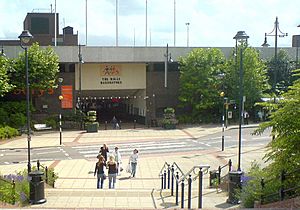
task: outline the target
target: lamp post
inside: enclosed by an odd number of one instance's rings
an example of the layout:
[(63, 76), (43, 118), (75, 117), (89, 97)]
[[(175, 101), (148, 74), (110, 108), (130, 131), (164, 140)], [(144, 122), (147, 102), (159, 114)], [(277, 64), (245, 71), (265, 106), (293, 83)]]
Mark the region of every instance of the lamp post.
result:
[[(272, 88), (274, 93), (275, 93), (276, 86), (277, 80), (277, 68), (278, 63), (277, 56), (277, 38), (279, 37), (283, 37), (288, 36), (288, 33), (283, 33), (279, 28), (279, 26), (278, 17), (276, 17), (273, 30), (269, 33), (265, 33), (265, 39), (263, 44), (262, 45), (263, 47), (267, 47), (270, 46), (267, 42), (267, 36), (275, 36), (275, 52), (274, 56), (275, 62), (274, 76)], [(275, 34), (272, 33), (275, 32)]]
[(60, 109), (59, 118), (59, 124), (60, 140), (60, 145), (62, 145), (62, 111), (61, 113), (62, 109), (61, 111), (62, 107), (62, 99), (63, 101), (62, 88), (61, 90), (62, 86), (63, 78), (58, 78), (59, 85), (59, 89), (60, 93), (58, 98), (59, 98), (60, 103), (59, 106), (60, 104), (59, 111)]
[(82, 56), (81, 47), (85, 45), (80, 45), (79, 43), (78, 48), (78, 57), (79, 61), (78, 59), (79, 63), (79, 82), (78, 95), (77, 99), (78, 99), (79, 108), (81, 111), (81, 100), (82, 84), (82, 65), (84, 62)]
[(171, 57), (171, 53), (169, 53), (168, 45), (167, 43), (166, 54), (164, 54), (165, 58), (165, 74), (164, 87), (167, 88), (167, 77), (168, 67), (168, 63), (173, 61)]
[(31, 172), (30, 153), (30, 145), (31, 137), (30, 118), (30, 100), (29, 93), (30, 95), (29, 84), (29, 78), (28, 59), (28, 53), (27, 46), (23, 45), (26, 44), (28, 44), (31, 39), (33, 37), (28, 30), (24, 30), (18, 38), (20, 39), (20, 44), (21, 48), (25, 50), (25, 61), (26, 79), (26, 101), (27, 107), (26, 105), (27, 121), (27, 134), (28, 158), (28, 162), (27, 166), (28, 170), (28, 173)]
[(222, 104), (222, 143), (221, 150), (224, 151), (224, 147), (225, 133), (225, 113), (224, 108), (225, 102), (224, 104), (225, 100), (225, 93), (222, 91), (220, 94), (220, 95), (223, 99)]
[(238, 171), (241, 171), (241, 146), (242, 130), (242, 126), (241, 128), (243, 117), (243, 74), (243, 47), (246, 46), (247, 46), (247, 39), (250, 37), (244, 32), (246, 31), (238, 31), (236, 35), (232, 38), (236, 40), (236, 43), (240, 42), (240, 57), (239, 76), (239, 125), (238, 152)]
[(187, 27), (187, 47), (189, 47), (189, 27), (190, 23), (188, 22), (186, 23), (185, 23)]

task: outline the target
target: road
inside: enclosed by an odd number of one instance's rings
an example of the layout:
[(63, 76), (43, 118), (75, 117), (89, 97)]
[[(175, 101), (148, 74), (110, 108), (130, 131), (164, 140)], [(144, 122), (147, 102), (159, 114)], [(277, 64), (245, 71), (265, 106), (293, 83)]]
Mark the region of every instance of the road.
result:
[[(128, 156), (132, 153), (133, 149), (138, 149), (141, 155), (161, 154), (189, 152), (205, 150), (220, 150), (221, 146), (222, 132), (218, 132), (210, 135), (204, 136), (200, 138), (181, 138), (176, 139), (150, 140), (148, 141), (124, 143), (110, 144), (109, 147), (111, 151), (117, 145), (123, 157)], [(31, 148), (31, 161), (34, 162), (38, 160), (42, 161), (72, 159), (94, 159), (97, 155), (99, 151), (100, 145), (79, 145), (75, 146), (61, 146), (51, 147)], [(0, 165), (27, 162), (27, 148), (23, 148), (19, 149), (4, 149), (0, 150)], [(265, 146), (271, 139), (269, 130), (265, 132), (260, 136), (255, 136), (251, 135), (256, 128), (242, 128), (242, 146)], [(238, 129), (227, 129), (224, 136), (225, 142), (225, 149), (231, 147), (238, 147)]]

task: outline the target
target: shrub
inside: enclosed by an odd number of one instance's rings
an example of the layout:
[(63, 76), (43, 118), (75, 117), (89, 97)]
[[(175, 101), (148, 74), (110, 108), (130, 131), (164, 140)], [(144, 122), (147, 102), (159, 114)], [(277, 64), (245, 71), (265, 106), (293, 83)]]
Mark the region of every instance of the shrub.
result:
[(19, 131), (17, 129), (7, 126), (3, 127), (0, 127), (0, 139), (6, 139), (14, 137), (19, 135)]
[(57, 121), (52, 117), (48, 118), (43, 122), (46, 124), (46, 125), (52, 127), (53, 129), (57, 128)]
[[(27, 177), (27, 172), (24, 170), (23, 172), (19, 172), (15, 175), (16, 174), (12, 174), (1, 176), (0, 177), (0, 200), (3, 202), (13, 204), (16, 203), (14, 202), (18, 203), (22, 206), (27, 205), (29, 202), (29, 185)], [(13, 190), (13, 187), (12, 183), (13, 179), (15, 182), (15, 190)]]

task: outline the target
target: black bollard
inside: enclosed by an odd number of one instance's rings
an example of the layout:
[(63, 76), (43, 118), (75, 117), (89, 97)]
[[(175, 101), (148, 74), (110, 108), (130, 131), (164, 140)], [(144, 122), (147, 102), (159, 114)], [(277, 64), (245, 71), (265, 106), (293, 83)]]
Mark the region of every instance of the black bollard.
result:
[(231, 171), (232, 167), (232, 162), (230, 158), (228, 163), (229, 169), (229, 173)]
[(172, 164), (171, 171), (171, 196), (175, 195), (174, 194), (174, 167)]
[(107, 130), (107, 121), (105, 121), (105, 130)]
[(37, 160), (37, 168), (39, 171), (40, 167), (40, 162), (41, 161)]
[(218, 185), (222, 184), (221, 183), (221, 166), (218, 167), (218, 172), (219, 172), (217, 176), (218, 181)]
[(164, 186), (163, 183), (164, 183), (163, 174), (160, 174), (161, 178), (161, 189), (165, 189), (162, 187)]
[(119, 129), (121, 129), (121, 125), (122, 121), (120, 119), (119, 124)]
[(199, 187), (198, 192), (198, 207), (199, 209), (202, 208), (202, 193), (203, 177), (203, 173), (200, 167), (199, 176), (199, 181), (198, 185), (199, 183), (198, 189)]
[(178, 200), (179, 194), (178, 196), (179, 192), (178, 194), (179, 190), (178, 188), (179, 188), (178, 184), (179, 186), (179, 176), (177, 171), (176, 173), (176, 181), (175, 179), (176, 183), (176, 193), (175, 191), (176, 197), (176, 205), (178, 205), (178, 202), (179, 198)]
[(283, 201), (285, 196), (284, 187), (285, 176), (285, 172), (283, 169), (280, 175), (280, 177), (281, 185), (279, 194), (280, 196), (280, 200)]
[(260, 204), (263, 204), (264, 202), (264, 196), (263, 198), (265, 184), (264, 182), (264, 178), (262, 178), (261, 181), (261, 185), (262, 191)]
[(45, 180), (48, 185), (48, 167), (46, 165), (45, 170)]
[(183, 210), (184, 206), (184, 179), (183, 177), (181, 184), (181, 192), (182, 190), (181, 195), (181, 207)]
[(136, 120), (134, 120), (134, 129), (136, 129)]
[(166, 189), (166, 170), (164, 170), (164, 175), (163, 173), (164, 179), (164, 188), (162, 189)]
[(188, 209), (191, 209), (191, 205), (192, 195), (191, 196), (192, 192), (191, 194), (192, 190), (192, 180), (191, 175), (189, 175), (188, 182)]
[(170, 175), (171, 171), (170, 173), (170, 167), (168, 165), (168, 181), (167, 186), (169, 190), (170, 188)]

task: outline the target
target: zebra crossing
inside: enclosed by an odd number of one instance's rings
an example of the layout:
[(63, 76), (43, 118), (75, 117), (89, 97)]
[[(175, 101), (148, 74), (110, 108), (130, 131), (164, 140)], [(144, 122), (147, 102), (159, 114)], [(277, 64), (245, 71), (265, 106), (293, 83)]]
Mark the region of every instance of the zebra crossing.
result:
[[(129, 156), (131, 155), (133, 150), (136, 149), (138, 150), (140, 154), (151, 154), (177, 152), (183, 152), (199, 150), (203, 150), (205, 148), (204, 147), (192, 141), (188, 140), (184, 139), (186, 140), (178, 140), (158, 141), (136, 142), (130, 143), (108, 144), (110, 152), (113, 152), (115, 147), (117, 146), (122, 156)], [(77, 151), (77, 152), (86, 158), (95, 158), (99, 153), (99, 152), (101, 145), (87, 145), (83, 146), (74, 146), (71, 148)]]

